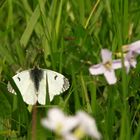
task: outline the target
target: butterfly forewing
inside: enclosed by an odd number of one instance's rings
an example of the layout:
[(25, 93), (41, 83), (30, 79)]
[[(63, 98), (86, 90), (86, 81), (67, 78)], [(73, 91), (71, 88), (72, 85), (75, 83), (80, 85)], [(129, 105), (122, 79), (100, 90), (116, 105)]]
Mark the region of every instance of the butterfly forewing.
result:
[(57, 95), (58, 95), (63, 92), (69, 88), (69, 84), (68, 79), (67, 79), (61, 74), (54, 71), (48, 70), (44, 70), (44, 74), (45, 72), (47, 76), (46, 75), (48, 84), (48, 89), (50, 100), (51, 102), (56, 94)]
[[(24, 101), (28, 104), (31, 104), (32, 105), (36, 103), (37, 99), (37, 97), (35, 93), (35, 89), (34, 84), (31, 79), (30, 77), (30, 73), (27, 69), (26, 71), (21, 72), (14, 76), (13, 79), (15, 82), (20, 91)], [(15, 93), (15, 91), (12, 92)]]
[(39, 87), (38, 94), (39, 92), (38, 97), (38, 102), (43, 105), (45, 105), (46, 101), (46, 96), (47, 92), (46, 94), (47, 88), (47, 82), (46, 77), (46, 73), (43, 69), (43, 77), (40, 82), (39, 85)]

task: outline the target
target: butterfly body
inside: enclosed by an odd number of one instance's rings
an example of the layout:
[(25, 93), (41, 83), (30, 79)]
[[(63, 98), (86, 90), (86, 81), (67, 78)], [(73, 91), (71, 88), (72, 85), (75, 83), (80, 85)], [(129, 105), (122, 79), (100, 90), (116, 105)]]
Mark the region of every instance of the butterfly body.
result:
[[(13, 75), (13, 79), (20, 91), (24, 101), (28, 104), (33, 105), (37, 102), (43, 105), (45, 105), (46, 101), (46, 92), (47, 90), (49, 95), (50, 101), (52, 101), (55, 95), (59, 95), (61, 93), (65, 91), (69, 88), (69, 82), (67, 78), (66, 78), (61, 74), (51, 70), (38, 68), (33, 68), (35, 69), (31, 69), (23, 71), (19, 73), (14, 76)], [(11, 86), (9, 86), (9, 91), (15, 94), (16, 94), (14, 90), (13, 90)]]
[(35, 88), (38, 92), (39, 88), (39, 83), (43, 78), (43, 70), (41, 69), (36, 68), (32, 70), (30, 70), (29, 74), (30, 72), (30, 77), (31, 79), (34, 83)]

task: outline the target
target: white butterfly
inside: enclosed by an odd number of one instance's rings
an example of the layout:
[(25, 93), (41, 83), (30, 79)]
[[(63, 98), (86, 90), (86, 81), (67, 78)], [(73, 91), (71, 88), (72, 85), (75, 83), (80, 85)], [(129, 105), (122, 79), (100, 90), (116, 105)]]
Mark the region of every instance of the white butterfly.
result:
[[(26, 70), (19, 73), (12, 77), (13, 79), (20, 91), (24, 101), (25, 102), (30, 105), (34, 105), (37, 102), (43, 105), (45, 105), (46, 99), (46, 91), (48, 91), (49, 95), (50, 101), (52, 101), (55, 95), (58, 95), (65, 91), (69, 88), (69, 82), (67, 78), (66, 78), (61, 74), (51, 70), (38, 68), (33, 68), (35, 69)], [(13, 93), (16, 94), (14, 90), (12, 88), (10, 84), (8, 86), (8, 90)], [(48, 88), (48, 90), (45, 89)]]

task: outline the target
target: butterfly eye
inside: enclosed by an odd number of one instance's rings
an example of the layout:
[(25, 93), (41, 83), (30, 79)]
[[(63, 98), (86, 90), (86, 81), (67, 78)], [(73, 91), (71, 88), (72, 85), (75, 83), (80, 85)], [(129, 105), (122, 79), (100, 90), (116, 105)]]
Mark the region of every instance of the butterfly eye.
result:
[(17, 77), (18, 80), (21, 81), (20, 77)]
[(56, 79), (58, 76), (56, 74), (54, 78), (56, 81)]

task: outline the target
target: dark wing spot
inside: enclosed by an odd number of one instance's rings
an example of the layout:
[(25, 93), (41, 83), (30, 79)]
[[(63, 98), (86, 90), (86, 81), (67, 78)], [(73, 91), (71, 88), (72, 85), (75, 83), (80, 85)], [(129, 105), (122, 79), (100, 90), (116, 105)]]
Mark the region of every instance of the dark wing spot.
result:
[(21, 81), (20, 77), (17, 77), (18, 80)]
[(54, 77), (55, 81), (58, 76), (56, 74)]

